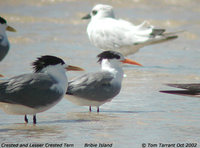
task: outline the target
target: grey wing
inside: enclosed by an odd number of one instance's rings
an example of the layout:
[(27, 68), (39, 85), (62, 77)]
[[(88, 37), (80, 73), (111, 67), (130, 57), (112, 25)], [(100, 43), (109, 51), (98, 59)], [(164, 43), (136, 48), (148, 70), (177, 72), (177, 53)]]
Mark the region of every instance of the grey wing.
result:
[(122, 85), (115, 85), (113, 86), (111, 81), (112, 81), (114, 77), (111, 73), (105, 72), (97, 72), (99, 73), (94, 73), (86, 74), (73, 80), (69, 82), (68, 89), (66, 94), (71, 95), (77, 96), (83, 98), (85, 98), (91, 100), (105, 100), (113, 97), (119, 93), (121, 86)]
[(2, 42), (4, 38), (3, 35), (0, 35), (0, 44)]
[(185, 89), (192, 91), (199, 91), (200, 93), (200, 84), (196, 83), (191, 83), (193, 84), (166, 84), (169, 86), (178, 88)]
[(60, 92), (57, 92), (51, 88), (54, 86), (55, 82), (52, 78), (45, 74), (41, 74), (35, 73), (37, 74), (26, 74), (15, 77), (12, 78), (6, 81), (0, 83), (0, 102), (2, 102), (14, 104), (19, 104), (34, 108), (45, 106), (54, 102), (55, 98), (59, 98), (61, 96)]
[(187, 90), (161, 90), (163, 91), (159, 91), (159, 92), (171, 94), (178, 95), (188, 96), (195, 97), (200, 97), (200, 92), (193, 91)]
[(179, 95), (187, 96), (196, 97), (200, 97), (200, 84), (196, 84), (198, 83), (194, 84), (166, 84), (169, 86), (183, 89), (185, 90), (163, 90), (159, 92), (172, 94)]
[(5, 46), (1, 45), (1, 43), (4, 39), (4, 38), (1, 34), (0, 36), (0, 61), (2, 61), (7, 54), (9, 50), (9, 43)]

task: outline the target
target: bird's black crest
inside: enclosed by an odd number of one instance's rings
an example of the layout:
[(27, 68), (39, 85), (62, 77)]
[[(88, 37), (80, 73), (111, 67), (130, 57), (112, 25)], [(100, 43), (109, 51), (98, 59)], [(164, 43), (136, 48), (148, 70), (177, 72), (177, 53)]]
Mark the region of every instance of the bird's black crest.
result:
[(34, 67), (35, 72), (39, 72), (44, 68), (50, 65), (65, 64), (65, 62), (61, 59), (57, 57), (48, 55), (44, 55), (46, 56), (42, 56), (38, 58), (37, 59), (37, 60), (32, 63), (33, 69)]
[(2, 24), (6, 24), (7, 22), (4, 18), (0, 17), (0, 23)]
[(113, 51), (105, 51), (101, 53), (97, 56), (99, 58), (98, 62), (100, 62), (100, 64), (102, 60), (105, 59), (120, 59), (120, 53)]

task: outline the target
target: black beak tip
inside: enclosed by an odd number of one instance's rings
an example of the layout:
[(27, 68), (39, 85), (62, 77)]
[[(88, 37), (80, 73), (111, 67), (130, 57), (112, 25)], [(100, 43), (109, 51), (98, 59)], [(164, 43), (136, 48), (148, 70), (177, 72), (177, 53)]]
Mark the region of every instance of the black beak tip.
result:
[(85, 15), (87, 16), (82, 17), (82, 19), (91, 19), (91, 15), (89, 14)]

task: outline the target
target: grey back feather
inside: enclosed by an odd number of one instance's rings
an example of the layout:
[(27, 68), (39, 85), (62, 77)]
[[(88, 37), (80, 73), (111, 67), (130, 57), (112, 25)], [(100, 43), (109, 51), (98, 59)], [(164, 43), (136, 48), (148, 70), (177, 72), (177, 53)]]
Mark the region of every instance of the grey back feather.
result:
[(61, 99), (62, 93), (52, 89), (51, 88), (55, 85), (56, 81), (49, 76), (45, 74), (41, 73), (35, 73), (33, 74), (26, 74), (14, 77), (10, 79), (0, 83), (0, 102), (2, 102), (14, 104), (19, 104), (34, 108), (42, 107), (52, 103)]
[(114, 77), (113, 74), (112, 74), (108, 72), (99, 72), (95, 73), (92, 73), (86, 74), (82, 76), (78, 77), (73, 80), (70, 81), (68, 87), (67, 93), (65, 94), (77, 96), (83, 98), (90, 100), (94, 100), (103, 101), (114, 97), (119, 93), (121, 88), (121, 84), (118, 84), (112, 85), (112, 81)]

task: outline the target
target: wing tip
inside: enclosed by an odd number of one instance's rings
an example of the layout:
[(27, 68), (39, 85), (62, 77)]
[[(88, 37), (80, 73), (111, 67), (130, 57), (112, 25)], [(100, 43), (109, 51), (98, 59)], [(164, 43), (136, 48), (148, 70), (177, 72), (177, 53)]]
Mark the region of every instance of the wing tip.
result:
[(165, 29), (159, 29), (153, 28), (152, 31), (151, 35), (154, 36), (161, 35), (167, 30)]
[(172, 94), (176, 93), (172, 90), (162, 90), (158, 92), (164, 93)]
[(200, 97), (200, 93), (198, 92), (189, 91), (185, 90), (187, 91), (181, 90), (162, 90), (158, 92), (164, 93), (178, 95), (187, 96), (196, 97)]
[(169, 36), (165, 38), (168, 40), (174, 39), (178, 38), (178, 35), (172, 35), (174, 36)]

